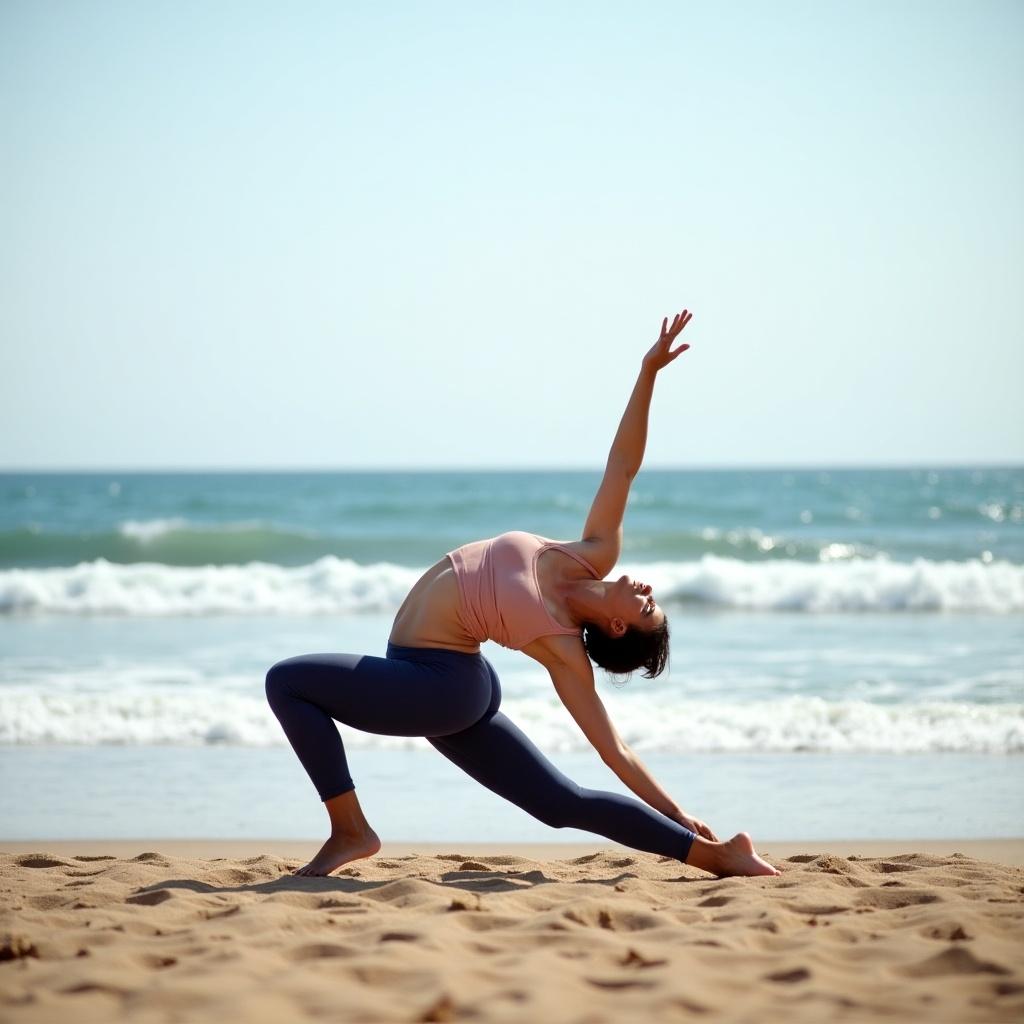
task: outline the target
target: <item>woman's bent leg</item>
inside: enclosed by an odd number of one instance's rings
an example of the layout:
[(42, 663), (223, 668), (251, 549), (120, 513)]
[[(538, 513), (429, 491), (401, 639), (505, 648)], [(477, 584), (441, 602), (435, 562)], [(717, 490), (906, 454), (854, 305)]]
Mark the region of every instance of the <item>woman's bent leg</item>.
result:
[(314, 858), (295, 874), (325, 876), (349, 861), (374, 855), (380, 848), (380, 840), (366, 820), (359, 805), (335, 719), (365, 731), (393, 735), (417, 736), (458, 731), (480, 718), (493, 698), (489, 671), (482, 657), (452, 652), (405, 648), (389, 644), (387, 658), (346, 654), (305, 655), (279, 662), (267, 673), (266, 690), (269, 703), (325, 805), (331, 821), (331, 835)]
[(364, 731), (388, 735), (419, 736), (455, 732), (478, 720), (488, 707), (492, 693), (482, 658), (443, 652), (414, 659), (348, 654), (312, 654), (287, 659), (274, 665), (266, 675), (266, 693), (270, 705), (323, 802), (354, 789), (342, 741), (333, 719)]

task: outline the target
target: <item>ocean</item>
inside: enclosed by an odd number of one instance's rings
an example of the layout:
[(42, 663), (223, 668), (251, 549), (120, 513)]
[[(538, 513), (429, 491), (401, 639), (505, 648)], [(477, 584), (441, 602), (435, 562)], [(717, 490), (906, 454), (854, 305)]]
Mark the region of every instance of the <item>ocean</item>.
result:
[[(0, 838), (202, 837), (291, 838), (321, 835), (327, 817), (264, 698), (264, 673), (276, 660), (317, 650), (383, 654), (394, 613), (421, 572), (454, 546), (516, 528), (563, 540), (578, 539), (601, 474), (595, 470), (416, 472), (0, 473)], [(596, 670), (599, 690), (619, 731), (684, 808), (723, 834), (746, 828), (759, 839), (1002, 837), (1024, 832), (1024, 466), (888, 469), (643, 470), (633, 484), (618, 575), (626, 571), (649, 583), (668, 616), (672, 643), (669, 669), (656, 680), (612, 681)], [(589, 834), (545, 827), (463, 776), (423, 740), (367, 735), (341, 725), (354, 778), (369, 820), (393, 841), (589, 839)], [(523, 655), (487, 642), (482, 649), (502, 678), (503, 708), (562, 769), (583, 785), (629, 793), (602, 763), (559, 701), (543, 668)]]

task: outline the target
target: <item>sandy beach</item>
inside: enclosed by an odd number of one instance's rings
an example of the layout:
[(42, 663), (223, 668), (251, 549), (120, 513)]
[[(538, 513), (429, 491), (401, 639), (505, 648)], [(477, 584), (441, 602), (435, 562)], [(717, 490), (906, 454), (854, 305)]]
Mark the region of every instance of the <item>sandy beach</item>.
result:
[(958, 1022), (1020, 1020), (1024, 1010), (1024, 840), (768, 843), (758, 849), (783, 872), (779, 877), (719, 879), (675, 861), (611, 845), (387, 844), (377, 857), (353, 863), (327, 878), (298, 878), (289, 874), (315, 851), (317, 842), (204, 840), (66, 841), (0, 842), (0, 1019), (7, 1021), (107, 1021), (246, 1020), (611, 1022), (698, 1019), (722, 1021), (921, 1020)]

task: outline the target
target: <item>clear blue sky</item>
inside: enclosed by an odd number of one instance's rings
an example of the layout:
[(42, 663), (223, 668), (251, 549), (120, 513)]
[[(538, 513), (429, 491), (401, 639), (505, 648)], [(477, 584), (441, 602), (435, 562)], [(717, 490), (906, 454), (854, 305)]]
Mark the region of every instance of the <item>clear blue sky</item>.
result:
[(1024, 266), (1024, 4), (1016, 2), (682, 3), (109, 3), (5, 1), (0, 14), (0, 469), (30, 468), (602, 466), (640, 362), (666, 315), (688, 306), (690, 349), (658, 378), (645, 466), (938, 464), (1024, 461), (1022, 288)]

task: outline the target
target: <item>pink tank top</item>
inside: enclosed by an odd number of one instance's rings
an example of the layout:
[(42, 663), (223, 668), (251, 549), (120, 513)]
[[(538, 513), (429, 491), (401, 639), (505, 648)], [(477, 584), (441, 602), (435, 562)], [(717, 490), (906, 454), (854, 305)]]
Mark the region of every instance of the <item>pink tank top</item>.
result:
[(460, 593), (459, 620), (466, 632), (478, 642), (490, 639), (507, 648), (519, 650), (540, 636), (580, 634), (580, 630), (563, 626), (550, 615), (542, 599), (537, 578), (537, 560), (541, 552), (550, 547), (563, 551), (581, 564), (597, 579), (601, 576), (587, 560), (561, 543), (524, 531), (510, 531), (489, 539), (472, 542), (446, 553), (453, 567)]

